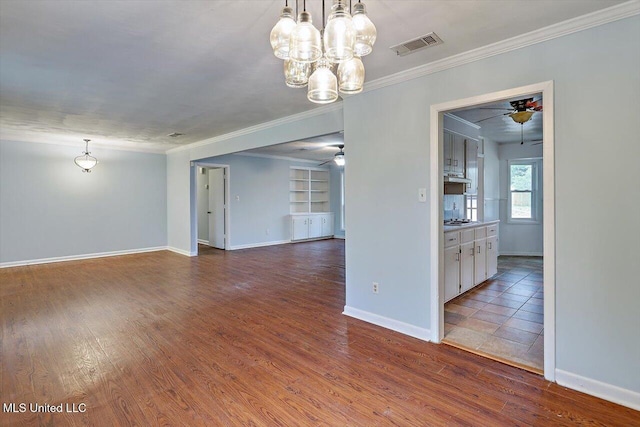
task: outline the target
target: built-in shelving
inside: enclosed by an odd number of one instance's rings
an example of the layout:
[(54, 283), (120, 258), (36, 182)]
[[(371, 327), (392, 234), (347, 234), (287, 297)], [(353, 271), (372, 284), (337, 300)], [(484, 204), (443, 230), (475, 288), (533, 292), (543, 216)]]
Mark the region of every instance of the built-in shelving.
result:
[(314, 213), (329, 212), (329, 171), (324, 169), (319, 169), (292, 167), (290, 170), (290, 186), (289, 190), (290, 198), (290, 213)]

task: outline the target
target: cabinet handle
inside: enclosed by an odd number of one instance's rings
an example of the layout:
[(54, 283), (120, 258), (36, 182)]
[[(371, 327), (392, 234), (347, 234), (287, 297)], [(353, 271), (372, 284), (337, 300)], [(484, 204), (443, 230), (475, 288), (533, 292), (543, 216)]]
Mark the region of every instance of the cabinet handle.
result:
[(488, 243), (488, 248), (489, 250), (492, 249), (491, 242)]
[(451, 159), (447, 159), (447, 165), (449, 165), (450, 167), (451, 163)]
[(472, 246), (471, 251), (471, 256), (474, 256), (475, 254), (474, 248)]
[(448, 241), (454, 241), (457, 239), (453, 238), (449, 238), (451, 239), (448, 239)]
[(481, 247), (479, 245), (477, 248), (477, 252), (479, 255), (481, 251)]
[(309, 219), (309, 224), (312, 224), (312, 219)]
[(459, 255), (461, 254), (457, 253), (456, 254), (456, 259), (454, 260), (459, 261), (460, 260), (460, 256)]
[(458, 160), (454, 160), (454, 166), (458, 166)]

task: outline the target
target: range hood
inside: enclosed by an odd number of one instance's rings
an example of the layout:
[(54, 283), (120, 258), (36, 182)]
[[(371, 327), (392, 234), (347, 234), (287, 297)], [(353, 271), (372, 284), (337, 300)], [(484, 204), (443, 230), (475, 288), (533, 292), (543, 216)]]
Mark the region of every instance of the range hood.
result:
[(471, 179), (463, 178), (465, 177), (451, 176), (444, 176), (444, 184), (451, 183), (471, 184)]

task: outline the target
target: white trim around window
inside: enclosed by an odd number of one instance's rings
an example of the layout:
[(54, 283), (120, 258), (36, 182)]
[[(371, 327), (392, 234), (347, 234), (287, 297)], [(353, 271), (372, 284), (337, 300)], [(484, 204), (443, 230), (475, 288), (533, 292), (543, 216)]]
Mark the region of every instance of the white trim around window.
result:
[[(542, 216), (542, 186), (541, 182), (542, 174), (542, 158), (527, 158), (525, 159), (514, 159), (508, 160), (507, 175), (508, 173), (507, 187), (508, 200), (507, 207), (507, 223), (512, 224), (540, 224)], [(512, 166), (530, 166), (530, 184), (529, 188), (514, 188), (512, 173)], [(526, 199), (528, 194), (529, 203), (529, 209), (514, 211), (513, 204), (515, 196), (520, 196)]]

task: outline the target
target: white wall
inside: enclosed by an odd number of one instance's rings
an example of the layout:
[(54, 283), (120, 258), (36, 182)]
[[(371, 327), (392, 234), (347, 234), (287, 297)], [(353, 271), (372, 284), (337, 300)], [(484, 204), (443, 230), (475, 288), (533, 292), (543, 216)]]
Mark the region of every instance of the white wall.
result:
[(2, 140), (0, 144), (0, 263), (4, 264), (25, 262), (64, 257), (74, 257), (120, 251), (133, 251), (166, 246), (166, 155), (111, 150), (100, 147), (89, 148), (100, 163), (89, 173), (84, 173), (72, 161), (85, 149), (80, 143), (78, 147)]
[[(556, 200), (556, 369), (637, 393), (640, 389), (640, 334), (639, 287), (640, 265), (637, 261), (640, 225), (634, 215), (623, 217), (611, 227), (611, 207), (627, 213), (640, 211), (640, 188), (637, 177), (637, 162), (640, 157), (640, 125), (634, 105), (640, 97), (640, 52), (636, 41), (640, 39), (640, 17), (636, 16), (408, 81), (344, 99), (345, 142), (349, 149), (347, 176), (347, 209), (349, 237), (346, 242), (346, 306), (380, 323), (413, 327), (422, 334), (430, 332), (430, 285), (431, 260), (429, 223), (439, 219), (430, 217), (428, 204), (417, 201), (417, 188), (429, 186), (429, 109), (430, 105), (550, 80), (555, 82)], [(380, 282), (380, 294), (371, 292), (372, 281)]]
[(341, 173), (346, 166), (341, 167), (331, 163), (330, 174), (330, 203), (331, 209), (334, 213), (334, 237), (345, 237), (345, 230), (341, 230), (341, 217), (342, 213), (341, 206)]
[(537, 212), (541, 220), (536, 224), (529, 224), (513, 222), (508, 219), (509, 177), (509, 164), (510, 160), (542, 157), (543, 151), (542, 145), (522, 145), (518, 144), (500, 144), (499, 149), (500, 201), (499, 250), (500, 255), (512, 255), (543, 256), (543, 220), (542, 215), (544, 199), (543, 186), (543, 162), (539, 163), (537, 173)]

